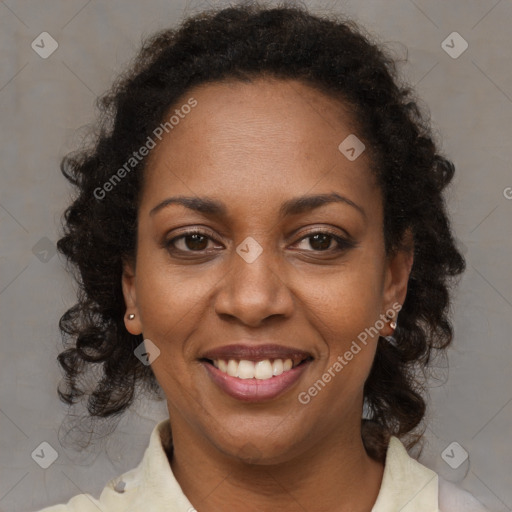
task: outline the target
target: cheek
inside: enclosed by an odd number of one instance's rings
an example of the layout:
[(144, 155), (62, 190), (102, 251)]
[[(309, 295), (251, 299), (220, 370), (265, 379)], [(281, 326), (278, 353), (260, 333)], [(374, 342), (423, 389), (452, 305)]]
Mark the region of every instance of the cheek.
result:
[(167, 402), (179, 410), (187, 410), (187, 404), (200, 401), (194, 382), (190, 364), (195, 364), (189, 350), (188, 340), (199, 326), (205, 296), (207, 296), (209, 283), (207, 278), (201, 282), (184, 276), (178, 271), (171, 271), (168, 266), (149, 265), (145, 268), (141, 265), (142, 278), (137, 293), (144, 337), (149, 339), (159, 348), (160, 354), (151, 364), (156, 379), (165, 391)]
[(303, 301), (304, 313), (323, 341), (323, 350), (320, 356), (325, 379), (333, 383), (328, 385), (333, 389), (342, 389), (342, 394), (346, 397), (349, 390), (355, 391), (362, 387), (372, 365), (382, 323), (379, 317), (381, 313), (381, 289), (382, 267), (375, 257), (369, 265), (363, 257), (355, 257), (345, 265), (339, 267), (339, 271), (320, 278), (303, 277), (301, 286)]
[(163, 251), (156, 250), (150, 257), (141, 258), (138, 268), (137, 295), (137, 302), (143, 324), (148, 335), (152, 334), (164, 340), (169, 337), (174, 337), (173, 333), (181, 331), (194, 320), (198, 312), (208, 300), (216, 283), (219, 279), (215, 273), (206, 269), (202, 272), (198, 272), (196, 265), (170, 265), (165, 259)]
[(302, 274), (300, 287), (302, 300), (306, 314), (310, 310), (312, 320), (316, 317), (328, 336), (343, 340), (356, 336), (364, 329), (374, 324), (379, 317), (382, 299), (381, 283), (382, 279), (382, 267), (375, 258), (368, 266), (364, 261), (356, 256), (345, 265), (339, 266), (335, 272), (326, 273), (322, 276)]
[(190, 340), (194, 339), (195, 332), (200, 329), (207, 320), (212, 301), (211, 296), (222, 277), (221, 271), (211, 268), (199, 273), (195, 265), (172, 266), (166, 261), (164, 252), (156, 249), (142, 254), (138, 262), (137, 302), (143, 327), (143, 335), (154, 343), (160, 351), (159, 357), (153, 361), (152, 368), (156, 378), (165, 390), (169, 401), (185, 407), (187, 400), (194, 399), (199, 400), (190, 365), (197, 365)]

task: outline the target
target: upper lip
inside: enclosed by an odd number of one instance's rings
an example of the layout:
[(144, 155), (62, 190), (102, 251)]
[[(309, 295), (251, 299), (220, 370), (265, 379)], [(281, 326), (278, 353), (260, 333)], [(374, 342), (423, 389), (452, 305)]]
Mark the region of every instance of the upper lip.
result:
[(273, 344), (250, 345), (244, 344), (233, 344), (211, 349), (203, 353), (202, 359), (215, 360), (221, 359), (226, 360), (232, 359), (237, 360), (244, 360), (259, 361), (267, 359), (292, 359), (295, 365), (306, 359), (314, 357), (310, 353), (296, 348)]

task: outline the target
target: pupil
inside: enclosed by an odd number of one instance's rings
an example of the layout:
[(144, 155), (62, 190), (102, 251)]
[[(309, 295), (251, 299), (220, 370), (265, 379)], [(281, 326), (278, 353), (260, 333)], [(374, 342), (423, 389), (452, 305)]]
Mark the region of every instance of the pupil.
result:
[[(313, 248), (320, 250), (324, 250), (329, 248), (330, 244), (330, 235), (324, 234), (316, 234), (312, 236), (313, 241), (311, 242), (310, 243)], [(317, 241), (321, 240), (323, 241), (319, 244), (315, 245), (315, 242), (319, 242)]]
[[(189, 235), (186, 239), (186, 242), (187, 248), (193, 250), (191, 249), (201, 250), (205, 249), (205, 245), (204, 242), (207, 238), (200, 234), (191, 234), (193, 235)], [(203, 239), (202, 244), (200, 240), (200, 239)], [(189, 241), (192, 240), (191, 244)]]

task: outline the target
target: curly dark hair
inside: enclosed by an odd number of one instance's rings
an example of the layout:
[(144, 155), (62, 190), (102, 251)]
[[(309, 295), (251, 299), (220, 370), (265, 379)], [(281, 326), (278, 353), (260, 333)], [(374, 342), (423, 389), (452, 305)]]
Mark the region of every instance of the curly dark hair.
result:
[[(90, 418), (115, 418), (129, 407), (141, 386), (161, 399), (161, 390), (151, 369), (134, 357), (134, 350), (144, 338), (128, 333), (123, 322), (125, 307), (121, 284), (123, 261), (135, 261), (137, 214), (146, 157), (140, 160), (109, 193), (98, 199), (98, 191), (146, 140), (192, 86), (227, 79), (247, 81), (262, 76), (285, 79), (297, 79), (350, 106), (382, 192), (384, 212), (384, 237), (387, 254), (401, 248), (406, 229), (413, 233), (414, 261), (393, 344), (379, 337), (375, 359), (363, 392), (368, 415), (362, 422), (362, 436), (367, 451), (374, 459), (383, 461), (390, 435), (397, 435), (411, 449), (424, 435), (426, 373), (436, 353), (442, 353), (452, 340), (453, 330), (449, 317), (453, 278), (464, 271), (465, 263), (452, 234), (442, 192), (452, 179), (455, 165), (440, 153), (431, 129), (429, 116), (422, 111), (411, 87), (400, 78), (396, 59), (353, 21), (334, 16), (314, 15), (301, 6), (246, 4), (203, 12), (185, 20), (179, 28), (163, 30), (146, 39), (127, 72), (119, 77), (108, 92), (97, 100), (101, 115), (91, 144), (62, 158), (61, 171), (74, 186), (77, 194), (63, 216), (64, 232), (57, 245), (72, 267), (79, 285), (78, 302), (61, 317), (60, 323), (65, 349), (57, 358), (65, 373), (58, 390), (61, 400), (70, 405), (84, 401)], [(91, 386), (84, 377), (93, 368), (101, 373)]]

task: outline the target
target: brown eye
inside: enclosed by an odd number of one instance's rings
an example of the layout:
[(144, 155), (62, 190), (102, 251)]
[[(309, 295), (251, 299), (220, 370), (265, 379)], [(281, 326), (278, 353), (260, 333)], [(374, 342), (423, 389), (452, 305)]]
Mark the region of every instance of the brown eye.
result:
[[(314, 252), (324, 252), (329, 251), (333, 252), (340, 251), (356, 246), (354, 243), (338, 235), (328, 232), (322, 231), (320, 232), (311, 233), (299, 240), (299, 243), (309, 241), (308, 245), (311, 247)], [(311, 250), (307, 248), (301, 247), (307, 251)]]
[(310, 244), (313, 249), (322, 251), (329, 249), (334, 238), (333, 236), (324, 233), (320, 233), (308, 237), (310, 240)]
[(208, 238), (203, 235), (195, 233), (177, 238), (176, 240), (182, 239), (187, 249), (194, 250), (206, 250), (208, 243)]
[(199, 253), (203, 251), (206, 251), (210, 248), (208, 244), (214, 241), (213, 237), (208, 233), (200, 231), (192, 230), (183, 233), (164, 242), (164, 246), (169, 252), (184, 253)]

